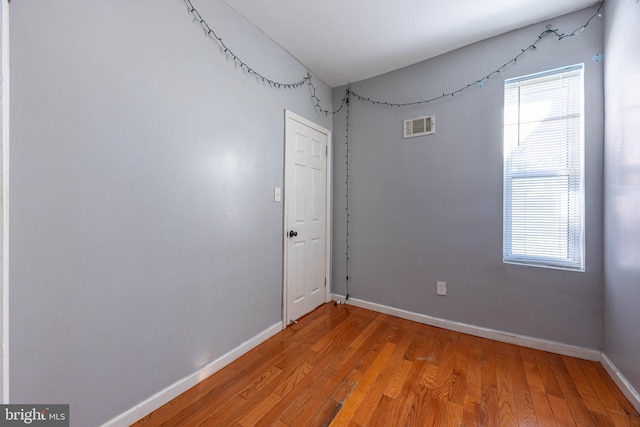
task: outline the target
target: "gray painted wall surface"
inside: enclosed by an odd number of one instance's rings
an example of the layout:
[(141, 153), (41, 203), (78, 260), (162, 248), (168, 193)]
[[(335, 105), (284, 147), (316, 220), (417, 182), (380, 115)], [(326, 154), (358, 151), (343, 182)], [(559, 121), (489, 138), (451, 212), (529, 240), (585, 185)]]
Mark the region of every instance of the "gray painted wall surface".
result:
[[(73, 426), (98, 426), (216, 359), (281, 319), (282, 283), (282, 203), (273, 202), (273, 186), (283, 186), (284, 108), (289, 109), (329, 129), (332, 120), (315, 112), (307, 88), (280, 91), (258, 83), (222, 56), (213, 41), (206, 38), (181, 1), (157, 0), (92, 2), (72, 0), (61, 2), (11, 2), (12, 116), (10, 262), (11, 402), (70, 403)], [(266, 75), (282, 81), (297, 81), (306, 74), (304, 67), (220, 1), (201, 1), (195, 6), (246, 61)], [(320, 98), (330, 103), (331, 89), (316, 79)]]
[(640, 288), (640, 78), (640, 53), (637, 42), (640, 38), (640, 4), (633, 1), (607, 0), (605, 8), (605, 46), (606, 50), (605, 65), (606, 116), (605, 155), (605, 353), (622, 372), (636, 390), (640, 390)]
[[(4, 84), (6, 77), (3, 70), (4, 58), (5, 53), (3, 44), (4, 38), (4, 32), (3, 19), (4, 8), (7, 6), (3, 0), (0, 4), (0, 147), (0, 165), (3, 165), (4, 153), (4, 130), (5, 124), (3, 112), (5, 108), (3, 94)], [(4, 216), (5, 203), (4, 192), (4, 165), (0, 169), (0, 221)], [(4, 323), (4, 300), (5, 296), (3, 291), (0, 300), (0, 330), (0, 340), (3, 340), (4, 334), (3, 321)], [(4, 244), (0, 244), (0, 279), (3, 283), (4, 271)], [(4, 385), (4, 352), (0, 350), (0, 382)], [(0, 402), (4, 402), (4, 387), (0, 384)], [(0, 229), (0, 242), (4, 242), (4, 224)]]
[[(585, 347), (600, 348), (602, 344), (603, 293), (602, 242), (603, 110), (602, 64), (590, 59), (602, 51), (603, 22), (598, 18), (579, 36), (559, 41), (549, 38), (540, 42), (538, 50), (530, 53), (481, 88), (474, 87), (461, 95), (424, 106), (392, 109), (352, 99), (350, 111), (351, 221), (350, 297), (438, 317)], [(504, 79), (578, 63), (585, 63), (586, 128), (586, 273), (502, 264), (502, 136)], [(434, 97), (457, 89), (490, 73), (532, 43), (545, 28), (545, 22), (454, 51), (406, 68), (354, 84), (350, 87), (362, 96), (393, 102), (404, 102)], [(345, 197), (344, 144), (345, 114), (339, 114), (334, 120), (334, 211), (333, 292), (345, 295)], [(436, 135), (402, 140), (402, 120), (435, 113)], [(591, 8), (549, 21), (563, 32), (570, 32), (584, 23), (596, 10)], [(448, 282), (448, 297), (435, 296), (436, 280)], [(334, 105), (344, 95), (344, 88), (333, 89)]]

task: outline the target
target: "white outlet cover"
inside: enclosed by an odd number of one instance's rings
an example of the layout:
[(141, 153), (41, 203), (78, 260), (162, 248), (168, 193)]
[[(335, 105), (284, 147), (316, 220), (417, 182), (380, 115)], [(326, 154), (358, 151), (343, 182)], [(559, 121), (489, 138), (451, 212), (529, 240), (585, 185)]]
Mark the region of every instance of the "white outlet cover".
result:
[(446, 282), (441, 281), (437, 281), (437, 295), (443, 295), (443, 296), (447, 294)]

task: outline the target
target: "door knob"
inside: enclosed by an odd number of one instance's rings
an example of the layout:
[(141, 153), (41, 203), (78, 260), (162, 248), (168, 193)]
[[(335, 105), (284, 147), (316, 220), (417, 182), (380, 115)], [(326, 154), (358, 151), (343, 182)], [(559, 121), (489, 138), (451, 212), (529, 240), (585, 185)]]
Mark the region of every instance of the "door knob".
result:
[(291, 238), (298, 235), (299, 234), (295, 231), (291, 230), (289, 233), (289, 237)]

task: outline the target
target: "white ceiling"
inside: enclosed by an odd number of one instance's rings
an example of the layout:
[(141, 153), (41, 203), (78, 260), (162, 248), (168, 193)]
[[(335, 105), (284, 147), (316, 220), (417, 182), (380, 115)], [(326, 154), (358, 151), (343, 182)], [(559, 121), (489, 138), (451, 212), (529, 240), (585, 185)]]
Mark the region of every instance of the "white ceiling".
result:
[[(326, 83), (334, 87), (378, 75), (407, 66), (475, 42), (595, 4), (598, 0), (394, 0), (223, 0), (301, 62)], [(566, 32), (574, 29), (559, 29)]]

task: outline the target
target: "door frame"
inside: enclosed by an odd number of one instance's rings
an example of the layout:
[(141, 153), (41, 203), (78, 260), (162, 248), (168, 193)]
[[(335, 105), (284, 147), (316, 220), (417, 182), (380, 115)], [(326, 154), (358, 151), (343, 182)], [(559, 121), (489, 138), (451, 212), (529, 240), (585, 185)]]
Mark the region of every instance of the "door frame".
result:
[(287, 158), (286, 156), (288, 144), (294, 143), (287, 136), (287, 127), (290, 119), (307, 126), (327, 136), (326, 174), (325, 191), (325, 275), (326, 283), (325, 288), (324, 303), (330, 301), (331, 277), (332, 268), (331, 249), (332, 245), (331, 240), (332, 185), (332, 147), (333, 143), (331, 131), (307, 119), (288, 110), (285, 110), (284, 145), (283, 177), (284, 179), (283, 191), (284, 199), (283, 210), (284, 208), (282, 229), (283, 255), (283, 283), (282, 328), (285, 329), (288, 325), (288, 301), (287, 297), (288, 289), (287, 285), (288, 281), (287, 273), (288, 269), (288, 238), (287, 233), (289, 197), (287, 197), (287, 188), (286, 184), (287, 180), (286, 172)]

